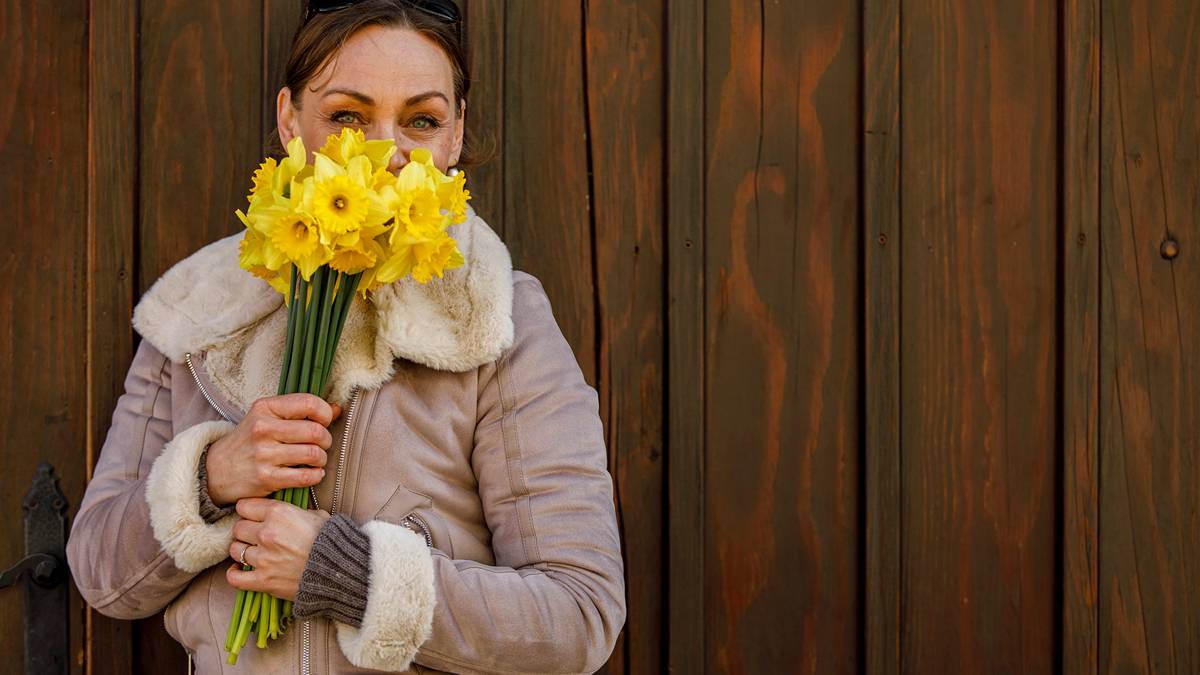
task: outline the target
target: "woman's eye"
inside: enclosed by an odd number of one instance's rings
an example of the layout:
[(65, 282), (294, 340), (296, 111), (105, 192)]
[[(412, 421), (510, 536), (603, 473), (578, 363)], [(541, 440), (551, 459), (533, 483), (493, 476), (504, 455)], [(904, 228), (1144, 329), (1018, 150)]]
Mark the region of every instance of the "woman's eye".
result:
[(333, 113), (330, 117), (331, 120), (337, 123), (344, 124), (352, 124), (356, 122), (356, 116), (353, 112), (343, 110)]
[(428, 116), (420, 116), (413, 121), (413, 126), (418, 129), (423, 130), (429, 130), (438, 128), (439, 124), (436, 119)]

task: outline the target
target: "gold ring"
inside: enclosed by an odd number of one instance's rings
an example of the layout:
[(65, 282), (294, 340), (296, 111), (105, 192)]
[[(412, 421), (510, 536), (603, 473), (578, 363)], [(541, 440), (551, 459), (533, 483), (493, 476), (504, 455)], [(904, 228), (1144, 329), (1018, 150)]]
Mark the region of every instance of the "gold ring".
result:
[(245, 542), (243, 550), (240, 556), (240, 561), (242, 565), (247, 565), (245, 558), (246, 553), (251, 545)]

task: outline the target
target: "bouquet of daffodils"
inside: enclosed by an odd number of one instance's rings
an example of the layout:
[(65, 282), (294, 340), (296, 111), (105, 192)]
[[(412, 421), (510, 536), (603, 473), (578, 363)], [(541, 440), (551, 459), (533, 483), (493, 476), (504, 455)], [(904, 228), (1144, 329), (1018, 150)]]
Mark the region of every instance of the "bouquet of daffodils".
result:
[[(268, 282), (284, 296), (288, 311), (287, 331), (278, 394), (304, 392), (321, 396), (353, 297), (409, 276), (421, 284), (465, 262), (454, 240), (447, 232), (448, 225), (465, 221), (469, 192), (464, 189), (465, 175), (445, 176), (433, 163), (429, 150), (414, 148), (398, 176), (386, 169), (396, 147), (392, 139), (366, 141), (361, 131), (343, 128), (340, 134), (331, 134), (310, 165), (302, 139), (297, 137), (287, 144), (288, 156), (279, 162), (269, 157), (254, 174), (247, 212), (235, 212), (247, 228), (240, 246), (240, 266)], [(238, 590), (225, 644), (229, 664), (234, 664), (251, 631), (255, 632), (259, 649), (281, 634), (291, 616), (292, 603), (264, 593)], [(309, 490), (289, 487), (271, 496), (307, 509)]]

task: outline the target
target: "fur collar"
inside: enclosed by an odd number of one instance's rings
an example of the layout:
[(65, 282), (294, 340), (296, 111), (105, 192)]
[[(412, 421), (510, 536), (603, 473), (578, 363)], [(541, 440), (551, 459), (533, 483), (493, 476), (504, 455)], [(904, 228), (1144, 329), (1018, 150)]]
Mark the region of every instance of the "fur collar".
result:
[[(463, 373), (499, 358), (512, 343), (512, 269), (509, 251), (489, 226), (468, 206), (468, 220), (450, 228), (467, 263), (424, 285), (407, 278), (379, 289), (365, 301), (357, 296), (349, 312), (327, 385), (326, 399), (344, 404), (355, 386), (373, 390), (392, 377), (396, 357), (440, 370)], [(276, 394), (288, 313), (278, 292), (237, 264), (241, 231), (207, 245), (170, 268), (149, 289), (134, 308), (132, 323), (135, 330), (172, 361), (181, 362), (189, 352), (194, 360), (203, 352), (205, 373), (226, 399), (245, 411), (255, 399)]]

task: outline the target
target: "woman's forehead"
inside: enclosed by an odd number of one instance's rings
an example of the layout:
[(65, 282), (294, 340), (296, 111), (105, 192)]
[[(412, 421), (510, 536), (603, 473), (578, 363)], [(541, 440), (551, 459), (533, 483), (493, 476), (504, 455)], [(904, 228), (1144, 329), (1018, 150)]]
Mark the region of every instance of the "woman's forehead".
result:
[(453, 72), (448, 58), (436, 43), (419, 33), (405, 28), (370, 26), (351, 36), (325, 67), (309, 84), (309, 92), (318, 99), (333, 91), (355, 91), (370, 99), (371, 104), (385, 107), (400, 106), (414, 96), (436, 90), (449, 99), (453, 91)]

